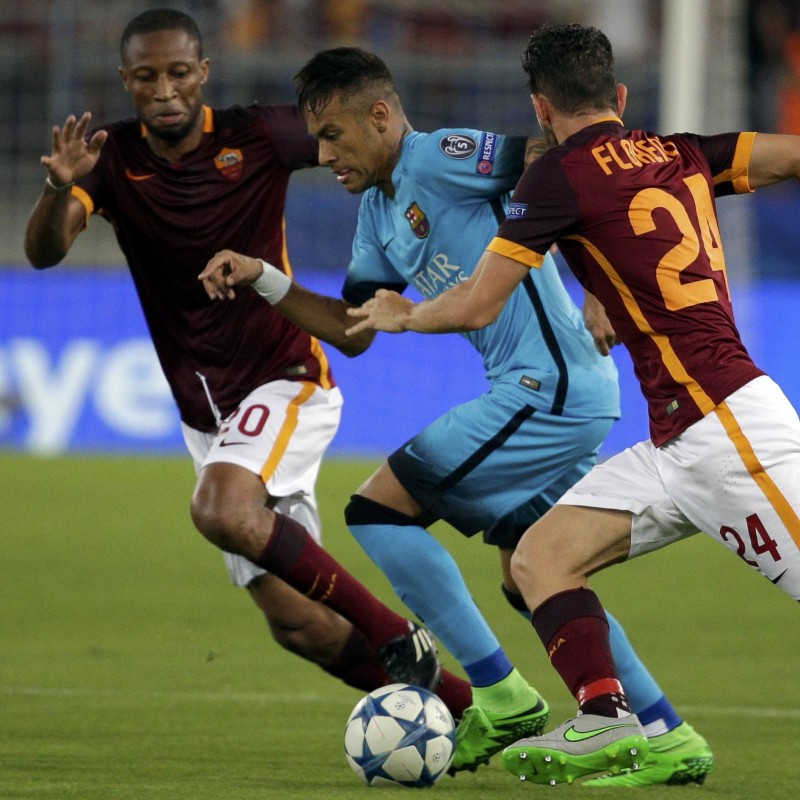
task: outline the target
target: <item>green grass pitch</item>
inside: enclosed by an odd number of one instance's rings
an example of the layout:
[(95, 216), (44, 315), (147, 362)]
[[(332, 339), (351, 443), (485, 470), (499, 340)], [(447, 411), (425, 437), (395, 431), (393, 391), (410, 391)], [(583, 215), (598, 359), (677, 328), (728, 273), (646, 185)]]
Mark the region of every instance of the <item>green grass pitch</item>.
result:
[[(333, 800), (371, 797), (382, 790), (363, 787), (347, 767), (342, 750), (342, 725), (360, 694), (275, 646), (247, 595), (228, 585), (220, 555), (193, 530), (187, 511), (194, 478), (189, 459), (69, 458), (43, 459), (7, 454), (0, 457), (0, 796), (6, 800), (50, 798), (61, 800)], [(699, 537), (598, 575), (593, 582), (679, 710), (708, 738), (717, 756), (717, 768), (703, 787), (628, 790), (612, 794), (632, 800), (690, 797), (795, 800), (800, 793), (800, 620), (796, 604), (706, 537)], [(573, 714), (573, 701), (549, 665), (533, 632), (501, 599), (496, 555), (478, 540), (465, 540), (442, 525), (434, 530), (453, 550), (481, 607), (519, 669), (550, 699), (555, 723)], [(364, 461), (329, 460), (319, 479), (319, 496), (328, 548), (390, 604), (401, 609), (385, 580), (351, 540), (341, 521), (345, 500), (375, 465)], [(576, 786), (553, 789), (521, 785), (494, 763), (476, 773), (445, 779), (431, 790), (439, 799), (510, 800), (551, 792), (581, 796), (594, 791)], [(452, 658), (444, 652), (445, 664), (457, 671)]]

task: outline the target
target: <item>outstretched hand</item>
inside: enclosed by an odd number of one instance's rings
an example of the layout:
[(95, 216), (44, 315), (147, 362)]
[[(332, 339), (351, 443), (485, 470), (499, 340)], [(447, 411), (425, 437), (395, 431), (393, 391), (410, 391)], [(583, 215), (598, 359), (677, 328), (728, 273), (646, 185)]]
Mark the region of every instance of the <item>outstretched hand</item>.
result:
[(210, 299), (215, 300), (234, 299), (235, 293), (232, 287), (239, 285), (249, 285), (255, 282), (262, 274), (262, 264), (258, 259), (240, 254), (230, 250), (223, 250), (213, 256), (198, 277), (201, 281)]
[(379, 289), (374, 297), (359, 307), (348, 308), (347, 315), (361, 320), (345, 332), (349, 336), (354, 336), (366, 330), (382, 331), (392, 333), (398, 333), (407, 330), (406, 323), (414, 303), (396, 292), (385, 289)]
[(54, 125), (52, 133), (52, 153), (48, 156), (42, 156), (40, 161), (48, 170), (50, 180), (57, 186), (65, 186), (83, 177), (91, 171), (97, 162), (101, 150), (108, 137), (107, 131), (98, 131), (87, 141), (86, 134), (91, 118), (91, 112), (85, 112), (78, 121), (74, 115), (68, 116), (62, 128)]

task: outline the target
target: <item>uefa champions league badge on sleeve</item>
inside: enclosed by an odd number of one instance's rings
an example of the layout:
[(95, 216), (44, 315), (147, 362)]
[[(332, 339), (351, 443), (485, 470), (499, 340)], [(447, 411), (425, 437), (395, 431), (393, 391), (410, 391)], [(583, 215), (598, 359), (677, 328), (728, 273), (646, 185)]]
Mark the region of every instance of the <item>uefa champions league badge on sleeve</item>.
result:
[(448, 157), (460, 160), (470, 158), (478, 149), (478, 142), (472, 137), (465, 134), (460, 134), (452, 133), (443, 137), (439, 142), (439, 147), (442, 153)]
[(484, 132), (481, 137), (478, 152), (478, 162), (475, 170), (480, 174), (485, 175), (491, 175), (493, 168), (498, 135), (490, 132)]

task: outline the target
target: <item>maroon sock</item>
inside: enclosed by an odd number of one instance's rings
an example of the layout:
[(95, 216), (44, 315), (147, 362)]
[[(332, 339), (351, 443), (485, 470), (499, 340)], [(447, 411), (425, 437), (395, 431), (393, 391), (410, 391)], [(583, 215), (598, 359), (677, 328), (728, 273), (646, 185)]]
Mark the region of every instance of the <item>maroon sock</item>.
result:
[(273, 530), (265, 547), (255, 563), (284, 580), (291, 586), (311, 599), (326, 604), (359, 628), (371, 643), (378, 646), (397, 636), (406, 634), (409, 630), (407, 620), (387, 607), (376, 598), (315, 541), (300, 523), (284, 515), (276, 513)]
[(375, 650), (361, 631), (354, 626), (350, 635), (342, 650), (332, 664), (324, 668), (326, 672), (339, 679), (349, 686), (368, 692), (392, 682), (376, 655)]
[(461, 719), (466, 708), (472, 704), (472, 688), (470, 683), (448, 671), (442, 670), (442, 681), (435, 691), (448, 708), (456, 722)]
[(532, 623), (545, 646), (552, 664), (577, 700), (581, 712), (617, 717), (619, 710), (630, 714), (630, 708), (621, 686), (610, 648), (608, 623), (603, 608), (595, 593), (587, 589), (577, 589), (559, 593), (550, 597), (533, 612)]
[[(340, 653), (331, 665), (323, 668), (327, 672), (350, 686), (368, 692), (389, 684), (392, 680), (379, 660), (366, 638), (357, 628), (353, 627), (351, 634)], [(441, 682), (435, 691), (448, 708), (456, 721), (460, 720), (465, 710), (472, 702), (471, 685), (465, 680), (443, 669)]]

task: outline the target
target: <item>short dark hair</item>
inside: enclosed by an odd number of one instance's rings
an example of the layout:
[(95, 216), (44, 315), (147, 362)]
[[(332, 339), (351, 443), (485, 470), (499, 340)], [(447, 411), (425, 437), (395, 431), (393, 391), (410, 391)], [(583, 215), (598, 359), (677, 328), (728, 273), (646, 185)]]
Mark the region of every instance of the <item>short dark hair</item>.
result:
[(601, 110), (616, 107), (616, 80), (614, 72), (614, 59), (611, 45), (607, 37), (598, 29), (574, 24), (544, 25), (534, 32), (522, 57), (522, 65), (528, 76), (531, 94), (544, 94), (557, 110), (566, 113)]
[(127, 24), (122, 34), (120, 42), (120, 54), (124, 61), (125, 51), (130, 39), (135, 35), (151, 33), (166, 30), (182, 30), (193, 40), (197, 42), (198, 57), (202, 59), (203, 46), (201, 33), (194, 19), (187, 14), (178, 10), (166, 8), (159, 8), (146, 11), (138, 15)]
[(386, 64), (377, 55), (358, 48), (341, 47), (321, 51), (311, 58), (294, 77), (295, 82), (297, 103), (302, 110), (318, 113), (337, 95), (348, 100), (357, 98), (369, 108), (378, 98), (399, 102), (393, 78)]

